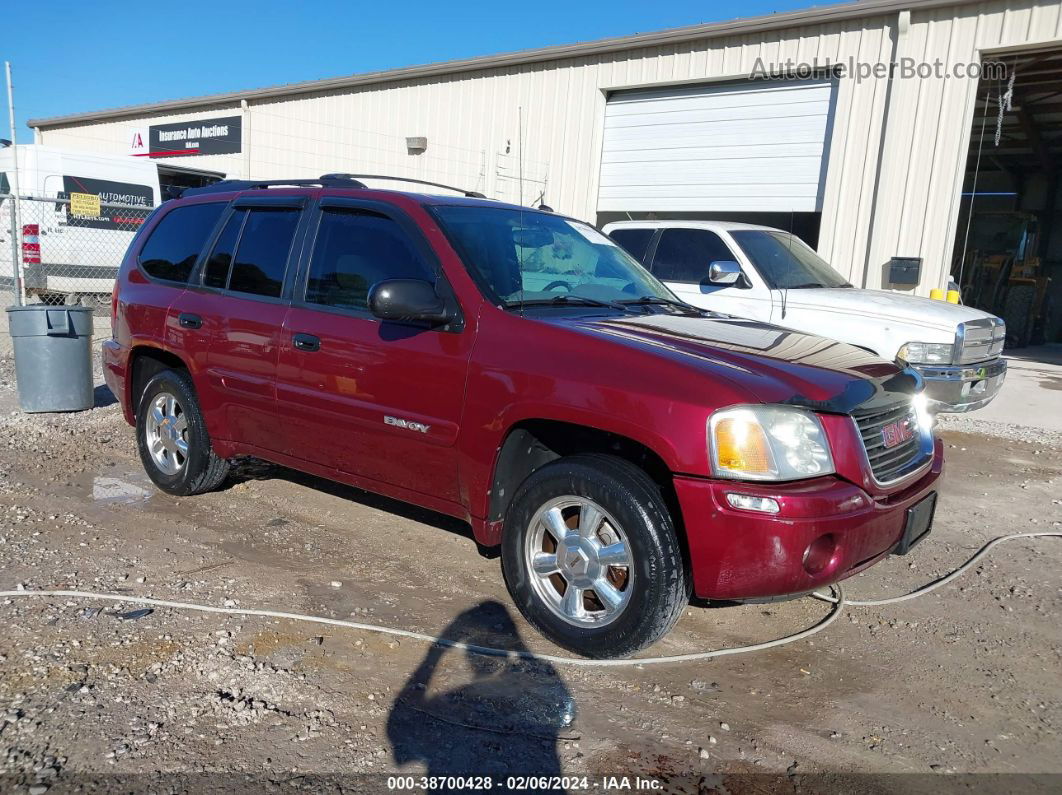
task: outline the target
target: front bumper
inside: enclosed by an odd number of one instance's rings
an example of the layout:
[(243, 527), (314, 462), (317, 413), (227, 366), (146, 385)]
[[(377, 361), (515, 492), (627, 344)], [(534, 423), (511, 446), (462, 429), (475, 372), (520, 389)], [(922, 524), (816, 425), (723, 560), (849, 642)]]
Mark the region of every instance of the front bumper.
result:
[(925, 391), (931, 409), (936, 412), (967, 412), (981, 408), (993, 400), (1000, 390), (1005, 379), (1007, 362), (1001, 357), (990, 361), (966, 365), (912, 365), (922, 376), (925, 382)]
[[(785, 484), (760, 484), (676, 476), (674, 483), (684, 521), (690, 553), (695, 595), (702, 598), (721, 600), (762, 598), (804, 593), (838, 581), (871, 566), (892, 551), (903, 535), (908, 509), (933, 491), (943, 471), (943, 444), (937, 440), (930, 469), (910, 485), (889, 496), (873, 497), (858, 486), (835, 476)], [(777, 515), (732, 508), (726, 500), (727, 492), (773, 497), (781, 508)]]

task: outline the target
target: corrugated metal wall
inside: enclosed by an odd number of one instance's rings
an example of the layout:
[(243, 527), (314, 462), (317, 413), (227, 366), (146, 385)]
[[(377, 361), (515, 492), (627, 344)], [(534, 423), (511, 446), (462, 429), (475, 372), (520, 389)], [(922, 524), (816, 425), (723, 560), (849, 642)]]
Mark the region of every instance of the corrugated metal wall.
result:
[[(907, 29), (899, 30), (896, 15), (752, 34), (416, 80), (252, 103), (244, 119), (244, 153), (173, 160), (179, 164), (257, 178), (315, 176), (326, 171), (384, 172), (458, 184), (514, 201), (520, 200), (519, 155), (523, 154), (523, 202), (545, 201), (560, 211), (593, 221), (597, 200), (605, 99), (613, 90), (704, 81), (741, 80), (761, 62), (889, 62), (895, 41), (897, 56), (959, 64), (978, 60), (978, 50), (1062, 38), (1062, 3), (1052, 2), (992, 2), (913, 12)], [(976, 80), (953, 77), (893, 80), (886, 114), (887, 79), (839, 80), (823, 200), (819, 251), (855, 283), (880, 286), (883, 266), (891, 256), (922, 256), (925, 262), (920, 294), (942, 284), (949, 270)], [(232, 114), (240, 106), (226, 105), (202, 111), (41, 131), (40, 143), (126, 154), (130, 130), (140, 125)], [(427, 136), (426, 153), (407, 155), (405, 137)]]

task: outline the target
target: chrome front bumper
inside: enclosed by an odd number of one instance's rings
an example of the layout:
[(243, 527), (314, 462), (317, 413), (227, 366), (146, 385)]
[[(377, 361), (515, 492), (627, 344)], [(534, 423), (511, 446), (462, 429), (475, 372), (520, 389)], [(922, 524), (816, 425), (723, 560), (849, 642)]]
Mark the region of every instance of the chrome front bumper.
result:
[(983, 407), (993, 400), (1000, 390), (1006, 375), (1007, 363), (1001, 357), (985, 362), (963, 365), (912, 365), (925, 379), (925, 391), (931, 410), (939, 413), (972, 411)]

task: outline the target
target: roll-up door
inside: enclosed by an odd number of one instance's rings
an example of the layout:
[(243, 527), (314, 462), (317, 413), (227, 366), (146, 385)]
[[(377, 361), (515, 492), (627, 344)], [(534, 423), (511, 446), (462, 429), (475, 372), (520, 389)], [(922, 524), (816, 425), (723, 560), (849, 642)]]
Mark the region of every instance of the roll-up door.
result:
[(804, 81), (757, 81), (740, 84), (630, 91), (613, 94), (606, 104), (598, 211), (765, 212), (816, 212), (821, 210), (832, 106), (833, 83), (828, 80)]

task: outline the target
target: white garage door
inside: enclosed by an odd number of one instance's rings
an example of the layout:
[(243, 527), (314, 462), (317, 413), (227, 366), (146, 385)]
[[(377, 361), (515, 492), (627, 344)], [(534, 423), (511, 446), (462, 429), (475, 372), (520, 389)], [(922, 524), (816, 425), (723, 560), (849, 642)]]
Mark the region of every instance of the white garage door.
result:
[(827, 80), (809, 82), (759, 81), (736, 85), (622, 92), (610, 97), (606, 107), (598, 211), (619, 211), (783, 211), (812, 212), (821, 210), (833, 85)]

